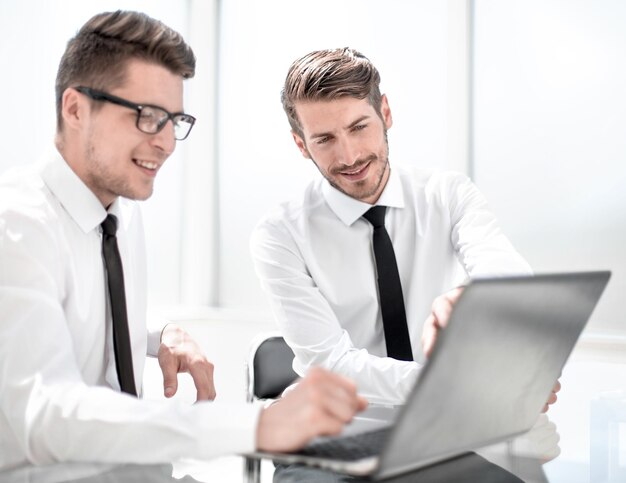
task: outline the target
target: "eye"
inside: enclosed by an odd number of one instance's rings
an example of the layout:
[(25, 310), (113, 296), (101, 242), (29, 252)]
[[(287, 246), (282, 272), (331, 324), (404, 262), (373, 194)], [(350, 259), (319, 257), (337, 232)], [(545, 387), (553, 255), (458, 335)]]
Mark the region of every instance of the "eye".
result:
[(316, 139), (316, 144), (321, 145), (328, 143), (330, 140), (330, 136), (324, 136)]
[(147, 122), (156, 122), (160, 119), (158, 114), (154, 109), (150, 108), (143, 108), (140, 112), (140, 117), (142, 121)]
[(180, 114), (182, 115), (177, 116), (177, 122), (188, 123), (192, 124), (194, 123), (194, 119), (192, 116), (184, 114)]
[(359, 124), (353, 127), (353, 131), (360, 131), (366, 128), (367, 126), (367, 124)]

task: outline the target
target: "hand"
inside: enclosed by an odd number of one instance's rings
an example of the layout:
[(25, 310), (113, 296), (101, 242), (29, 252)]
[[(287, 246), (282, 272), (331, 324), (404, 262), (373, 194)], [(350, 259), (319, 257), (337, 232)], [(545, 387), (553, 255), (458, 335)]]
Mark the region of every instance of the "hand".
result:
[(355, 384), (344, 377), (319, 368), (312, 368), (300, 382), (282, 398), (262, 411), (259, 418), (256, 440), (258, 449), (265, 451), (291, 451), (299, 449), (315, 436), (339, 434), (346, 423), (350, 422), (356, 413), (366, 408), (368, 402), (362, 397), (357, 395)]
[(544, 406), (542, 410), (542, 414), (548, 411), (549, 410), (549, 406), (553, 404), (557, 401), (558, 398), (556, 393), (560, 391), (561, 387), (559, 380), (557, 380), (555, 385), (552, 390), (547, 401)]
[(546, 414), (540, 414), (532, 428), (527, 432), (517, 437), (510, 442), (512, 446), (511, 450), (513, 454), (536, 459), (542, 464), (546, 463), (559, 456), (561, 451), (559, 446), (560, 436), (557, 430), (556, 424), (550, 420)]
[(195, 341), (181, 328), (173, 324), (168, 324), (163, 331), (161, 338), (161, 342), (158, 352), (158, 359), (163, 375), (165, 397), (170, 398), (176, 393), (178, 386), (177, 373), (190, 373), (197, 391), (197, 401), (215, 399), (216, 395), (213, 376), (214, 370), (213, 364), (208, 361)]
[(438, 333), (442, 329), (446, 327), (454, 305), (462, 293), (464, 287), (457, 287), (437, 297), (433, 302), (430, 314), (424, 323), (422, 337), (422, 346), (424, 354), (429, 357), (435, 345)]

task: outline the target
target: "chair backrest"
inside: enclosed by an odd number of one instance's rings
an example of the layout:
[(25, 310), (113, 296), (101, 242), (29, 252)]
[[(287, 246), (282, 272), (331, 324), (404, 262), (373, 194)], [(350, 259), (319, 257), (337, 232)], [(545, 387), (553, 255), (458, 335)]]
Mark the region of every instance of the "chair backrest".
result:
[(261, 336), (251, 349), (247, 370), (248, 384), (248, 402), (257, 399), (271, 399), (279, 397), (283, 390), (289, 386), (299, 376), (292, 368), (294, 354), (282, 336), (273, 333)]

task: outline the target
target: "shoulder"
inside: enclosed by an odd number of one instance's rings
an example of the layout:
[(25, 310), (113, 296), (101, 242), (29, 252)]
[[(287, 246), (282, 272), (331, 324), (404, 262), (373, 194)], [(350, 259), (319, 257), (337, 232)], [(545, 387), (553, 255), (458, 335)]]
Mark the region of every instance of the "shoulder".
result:
[(448, 170), (436, 170), (413, 167), (401, 166), (396, 169), (403, 184), (408, 185), (416, 189), (443, 189), (465, 183), (471, 182), (468, 176), (460, 172)]
[(273, 231), (290, 231), (294, 230), (299, 231), (312, 217), (318, 211), (326, 209), (326, 203), (322, 193), (321, 185), (323, 181), (318, 179), (310, 183), (299, 197), (282, 202), (272, 208), (260, 219), (255, 228), (254, 232)]
[(275, 258), (277, 252), (293, 254), (301, 254), (302, 246), (308, 242), (312, 221), (316, 219), (319, 213), (326, 213), (330, 210), (322, 193), (322, 186), (323, 180), (317, 179), (308, 184), (299, 197), (281, 203), (269, 210), (259, 221), (253, 230), (249, 242), (249, 247), (254, 259)]
[(463, 197), (477, 190), (474, 184), (468, 176), (459, 172), (453, 171), (425, 169), (410, 167), (401, 167), (397, 169), (404, 191), (415, 197), (436, 202), (446, 203), (454, 201), (458, 201), (459, 197)]
[(57, 250), (60, 226), (58, 214), (59, 207), (54, 207), (55, 201), (51, 196), (41, 178), (31, 172), (12, 172), (2, 176), (0, 180), (0, 266), (8, 267), (5, 276), (13, 275), (22, 270), (27, 270), (26, 266), (49, 267), (58, 267), (61, 261)]
[(9, 228), (17, 232), (53, 224), (56, 217), (53, 205), (54, 201), (36, 169), (32, 168), (12, 170), (3, 174), (0, 178), (0, 228), (4, 233)]
[(5, 210), (22, 206), (36, 206), (46, 200), (44, 195), (45, 185), (37, 169), (33, 165), (25, 168), (16, 168), (8, 170), (0, 176), (0, 210)]

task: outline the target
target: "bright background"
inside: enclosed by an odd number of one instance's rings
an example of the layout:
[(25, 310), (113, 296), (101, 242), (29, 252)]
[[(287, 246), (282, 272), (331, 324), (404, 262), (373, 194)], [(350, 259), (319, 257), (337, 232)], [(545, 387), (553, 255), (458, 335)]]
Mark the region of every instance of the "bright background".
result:
[(298, 195), (317, 170), (296, 151), (278, 97), (290, 61), (313, 49), (350, 45), (361, 51), (377, 64), (395, 119), (389, 134), (392, 163), (463, 171), (471, 176), (486, 195), (510, 239), (538, 272), (587, 269), (613, 269), (613, 278), (593, 317), (589, 336), (626, 338), (622, 299), (626, 291), (626, 115), (626, 3), (620, 0), (421, 0), (319, 0), (314, 3), (283, 0), (107, 0), (73, 1), (27, 0), (19, 2), (0, 0), (0, 85), (3, 98), (1, 171), (33, 162), (51, 143), (55, 129), (54, 82), (57, 65), (69, 37), (94, 13), (118, 8), (143, 10), (183, 33), (198, 55), (198, 74), (186, 87), (186, 109), (200, 119), (191, 136), (178, 149), (160, 173), (153, 198), (144, 203), (149, 261), (151, 310), (181, 318), (208, 307), (220, 308), (224, 321), (233, 315), (251, 322), (251, 332), (272, 327), (268, 307), (254, 274), (248, 248), (249, 235), (259, 218), (276, 203)]

